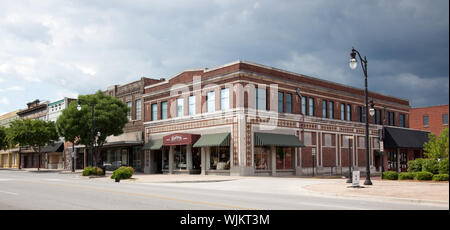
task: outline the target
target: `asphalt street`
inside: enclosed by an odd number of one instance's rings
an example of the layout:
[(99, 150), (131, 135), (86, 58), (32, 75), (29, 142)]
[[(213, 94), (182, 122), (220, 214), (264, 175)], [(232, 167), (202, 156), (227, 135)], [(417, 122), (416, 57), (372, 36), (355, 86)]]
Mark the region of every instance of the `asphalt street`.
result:
[(73, 174), (61, 174), (53, 172), (35, 172), (0, 170), (0, 210), (7, 210), (145, 210), (211, 210), (215, 209), (238, 210), (333, 210), (442, 210), (448, 210), (449, 206), (405, 202), (383, 201), (378, 201), (363, 199), (316, 196), (301, 189), (302, 185), (317, 183), (323, 183), (323, 180), (316, 180), (296, 178), (283, 178), (263, 177), (247, 178), (230, 181), (195, 183), (132, 183), (126, 182), (116, 183), (112, 180), (89, 179)]

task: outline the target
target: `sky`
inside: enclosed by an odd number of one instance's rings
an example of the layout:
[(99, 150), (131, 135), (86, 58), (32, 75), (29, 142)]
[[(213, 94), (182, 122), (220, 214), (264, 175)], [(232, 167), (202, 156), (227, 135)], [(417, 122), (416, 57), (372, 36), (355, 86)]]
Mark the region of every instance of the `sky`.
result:
[(115, 84), (125, 84), (143, 77), (156, 78), (169, 78), (187, 69), (212, 68), (239, 60), (244, 60), (364, 89), (364, 79), (362, 69), (351, 70), (348, 65), (352, 46), (368, 59), (368, 90), (409, 100), (411, 107), (449, 104), (449, 0), (322, 0), (306, 1), (184, 0), (158, 1), (130, 0), (122, 1), (86, 0), (68, 1), (60, 0), (18, 1), (0, 0), (0, 114), (26, 108), (26, 104), (36, 99), (54, 101), (67, 97), (76, 97), (80, 94), (88, 94)]

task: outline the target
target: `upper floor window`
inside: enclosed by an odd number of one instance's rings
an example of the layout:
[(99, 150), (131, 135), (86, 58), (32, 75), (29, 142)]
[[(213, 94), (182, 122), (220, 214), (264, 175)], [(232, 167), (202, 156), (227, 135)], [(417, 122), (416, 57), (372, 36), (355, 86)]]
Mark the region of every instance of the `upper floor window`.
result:
[(278, 92), (278, 111), (279, 113), (283, 113), (284, 111), (284, 93), (282, 92)]
[(442, 124), (444, 125), (448, 125), (448, 114), (443, 114), (442, 117)]
[(378, 124), (383, 125), (382, 112), (382, 110), (377, 110), (377, 120), (378, 118), (377, 122)]
[(391, 112), (391, 125), (394, 126), (395, 126), (395, 113), (393, 112)]
[(223, 88), (225, 89), (221, 89), (221, 110), (228, 110), (229, 108), (229, 89), (227, 88)]
[(139, 99), (140, 100), (136, 100), (136, 120), (141, 120), (141, 100)]
[(302, 114), (306, 115), (307, 113), (307, 109), (306, 100), (307, 100), (306, 96), (304, 96), (301, 98), (302, 108)]
[(256, 88), (255, 98), (256, 106), (255, 108), (258, 110), (266, 110), (267, 99), (266, 94), (266, 89), (258, 88)]
[(352, 119), (352, 109), (350, 108), (352, 108), (350, 104), (348, 104), (347, 107), (347, 112), (346, 110), (347, 114), (347, 121), (351, 121)]
[(129, 109), (127, 113), (127, 117), (128, 121), (132, 120), (132, 114), (131, 116), (132, 112), (131, 114), (132, 110), (131, 111), (132, 107), (132, 102), (130, 101), (131, 102), (127, 102), (127, 106)]
[(286, 113), (292, 113), (292, 94), (287, 93), (286, 96)]
[(322, 102), (322, 117), (325, 118), (327, 117), (327, 102), (328, 101), (324, 100)]
[(358, 106), (358, 111), (357, 109), (358, 113), (358, 122), (363, 122), (363, 111), (361, 106)]
[(188, 100), (189, 104), (189, 108), (188, 106), (189, 112), (188, 110), (189, 115), (194, 115), (195, 113), (195, 107), (196, 109), (195, 103), (196, 105), (195, 95), (191, 96), (189, 96)]
[(168, 114), (167, 101), (163, 101), (165, 102), (161, 102), (161, 119), (166, 119), (168, 118)]
[(340, 110), (341, 114), (341, 120), (345, 120), (345, 113), (346, 115), (345, 110), (345, 104), (341, 104), (341, 112)]
[(177, 106), (177, 117), (182, 117), (184, 114), (184, 100), (183, 98), (179, 98), (176, 100)]
[(424, 127), (428, 127), (429, 125), (429, 117), (430, 116), (427, 115), (423, 116), (423, 125)]
[(314, 98), (309, 98), (309, 108), (308, 115), (310, 116), (314, 116), (315, 112), (314, 111), (315, 106), (314, 108)]
[(405, 120), (405, 114), (400, 114), (399, 119), (399, 123), (400, 127), (406, 127)]
[(329, 104), (329, 112), (328, 114), (330, 119), (334, 119), (334, 102), (330, 101)]
[(156, 103), (154, 104), (152, 104), (151, 106), (151, 110), (152, 118), (151, 116), (152, 121), (154, 121), (158, 120), (158, 107)]
[(209, 92), (208, 91), (206, 100), (207, 102), (207, 112), (215, 112), (215, 92), (213, 91)]

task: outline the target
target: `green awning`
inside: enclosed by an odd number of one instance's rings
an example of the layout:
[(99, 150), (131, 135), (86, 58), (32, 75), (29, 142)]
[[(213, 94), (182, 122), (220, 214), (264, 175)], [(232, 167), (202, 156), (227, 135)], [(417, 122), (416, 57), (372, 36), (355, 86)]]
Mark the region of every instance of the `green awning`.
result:
[(305, 147), (305, 145), (294, 135), (277, 134), (269, 133), (254, 133), (254, 146), (270, 146), (291, 147)]
[(157, 150), (161, 149), (161, 148), (163, 144), (163, 139), (159, 139), (155, 140), (151, 140), (144, 145), (142, 149), (145, 150)]
[(202, 135), (198, 141), (192, 146), (194, 147), (200, 147), (219, 146), (230, 146), (230, 133), (219, 133), (215, 134), (210, 134)]

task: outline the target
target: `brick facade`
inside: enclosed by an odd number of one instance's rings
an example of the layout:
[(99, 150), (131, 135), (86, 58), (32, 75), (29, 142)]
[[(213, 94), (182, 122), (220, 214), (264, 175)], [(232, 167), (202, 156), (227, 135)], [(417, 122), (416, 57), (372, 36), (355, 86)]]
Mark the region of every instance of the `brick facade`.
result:
[[(253, 134), (263, 127), (271, 127), (273, 133), (284, 133), (297, 136), (301, 141), (305, 141), (305, 133), (308, 133), (308, 142), (304, 148), (295, 148), (295, 164), (293, 173), (299, 175), (310, 174), (312, 165), (312, 148), (317, 152), (314, 158), (317, 173), (325, 173), (343, 171), (348, 164), (348, 146), (342, 143), (345, 135), (357, 139), (352, 144), (352, 164), (361, 170), (365, 170), (366, 151), (364, 145), (360, 146), (358, 139), (365, 138), (365, 122), (358, 122), (358, 107), (364, 107), (364, 91), (359, 89), (277, 69), (256, 64), (240, 61), (208, 70), (191, 70), (185, 71), (167, 80), (145, 87), (143, 98), (145, 110), (144, 115), (145, 137), (146, 143), (150, 139), (159, 138), (163, 135), (182, 131), (194, 133), (203, 132), (213, 132), (210, 128), (221, 127), (226, 124), (218, 120), (229, 121), (232, 140), (231, 153), (235, 170), (230, 170), (242, 175), (251, 175), (255, 174), (254, 165), (254, 157)], [(405, 127), (409, 127), (409, 101), (372, 92), (369, 92), (369, 98), (374, 101), (375, 109), (382, 111), (380, 120), (376, 125), (370, 116), (370, 163), (373, 170), (379, 170), (374, 168), (375, 156), (375, 145), (382, 125), (387, 125), (386, 116), (387, 112), (395, 114), (395, 124), (398, 125), (400, 114), (405, 115)], [(266, 89), (266, 111), (255, 111), (255, 89), (261, 87)], [(309, 100), (305, 100), (307, 111), (302, 111), (301, 99), (296, 94), (296, 88), (300, 88), (303, 97), (314, 98), (314, 116), (304, 115), (310, 109)], [(220, 90), (224, 88), (229, 88), (229, 111), (220, 111)], [(333, 119), (327, 118), (322, 118), (322, 100), (334, 102)], [(211, 91), (215, 91), (215, 112), (206, 114), (206, 94)], [(188, 96), (196, 95), (196, 115), (188, 116)], [(351, 121), (341, 120), (341, 104), (351, 106)], [(176, 101), (179, 97), (184, 99), (183, 117), (176, 117)], [(168, 108), (168, 118), (161, 121), (161, 102), (167, 102)], [(158, 121), (151, 121), (151, 104), (158, 104)], [(284, 113), (278, 113), (278, 92), (282, 92)], [(287, 102), (286, 97), (287, 93), (292, 96), (292, 113), (286, 113)], [(272, 174), (279, 171), (272, 169)]]
[[(439, 136), (443, 128), (448, 128), (448, 122), (449, 104), (445, 105), (417, 108), (410, 108), (410, 128), (417, 129), (431, 132), (437, 136)], [(447, 124), (443, 124), (443, 116), (447, 115)], [(424, 125), (424, 118), (426, 115), (428, 118), (428, 125)]]

